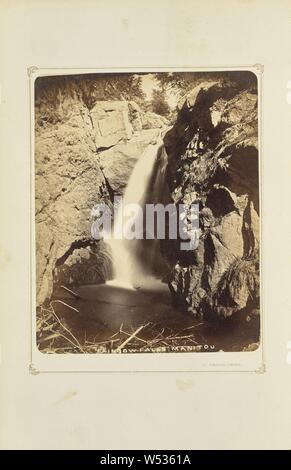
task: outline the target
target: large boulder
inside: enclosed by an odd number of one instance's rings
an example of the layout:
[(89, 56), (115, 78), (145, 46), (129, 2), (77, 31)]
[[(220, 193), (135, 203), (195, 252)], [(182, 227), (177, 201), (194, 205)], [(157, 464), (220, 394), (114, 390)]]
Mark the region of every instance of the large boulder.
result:
[(133, 168), (147, 146), (154, 142), (159, 132), (155, 129), (150, 129), (148, 130), (143, 130), (133, 136), (131, 140), (127, 142), (121, 142), (111, 148), (100, 153), (100, 165), (104, 176), (108, 185), (114, 194), (119, 195), (123, 194)]
[(94, 131), (94, 139), (97, 150), (100, 150), (112, 147), (122, 140), (125, 141), (129, 140), (132, 136), (133, 132), (133, 128), (129, 120), (129, 107), (127, 101), (98, 101), (90, 112)]

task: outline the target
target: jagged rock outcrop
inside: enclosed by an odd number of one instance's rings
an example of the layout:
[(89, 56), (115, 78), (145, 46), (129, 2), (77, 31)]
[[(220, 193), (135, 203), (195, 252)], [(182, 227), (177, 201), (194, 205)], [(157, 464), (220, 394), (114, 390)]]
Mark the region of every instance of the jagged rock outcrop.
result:
[(143, 122), (145, 115), (134, 102), (120, 101), (100, 101), (90, 110), (75, 96), (65, 96), (57, 108), (44, 100), (38, 102), (36, 106), (35, 176), (36, 252), (37, 305), (41, 304), (51, 296), (54, 284), (78, 284), (103, 282), (110, 274), (110, 258), (104, 243), (94, 240), (91, 235), (91, 210), (97, 203), (104, 202), (111, 205), (114, 194), (122, 194), (134, 164), (145, 148), (155, 137), (160, 126), (158, 121), (149, 129)]
[(128, 181), (128, 177), (132, 170), (137, 160), (148, 145), (156, 140), (158, 129), (150, 129), (148, 130), (143, 130), (135, 132), (131, 139), (127, 141), (124, 140), (118, 143), (114, 146), (100, 153), (100, 166), (104, 176), (110, 188), (115, 194), (120, 195), (123, 193)]
[(155, 113), (151, 112), (146, 112), (148, 113), (144, 113), (141, 115), (142, 127), (145, 129), (157, 128), (161, 128), (168, 125), (168, 120), (164, 117)]
[(169, 159), (168, 179), (173, 201), (177, 204), (185, 204), (187, 211), (192, 203), (199, 204), (200, 237), (198, 247), (193, 251), (181, 251), (178, 243), (169, 241), (163, 247), (164, 254), (174, 266), (168, 278), (170, 288), (175, 302), (185, 310), (206, 317), (228, 317), (240, 314), (257, 315), (259, 307), (259, 214), (258, 149), (257, 106), (256, 77), (254, 75), (247, 89), (236, 83), (228, 84), (219, 81), (202, 83), (189, 93), (180, 109), (176, 123), (166, 135), (164, 140)]

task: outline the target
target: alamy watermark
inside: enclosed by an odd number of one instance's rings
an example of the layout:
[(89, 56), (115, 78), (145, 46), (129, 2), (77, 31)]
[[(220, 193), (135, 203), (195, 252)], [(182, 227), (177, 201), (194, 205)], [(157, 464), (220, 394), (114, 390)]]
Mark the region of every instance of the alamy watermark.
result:
[(109, 205), (104, 203), (96, 204), (92, 210), (91, 215), (94, 220), (91, 227), (91, 231), (92, 237), (98, 240), (103, 239), (131, 240), (134, 239), (157, 239), (161, 240), (165, 239), (180, 240), (180, 246), (181, 250), (194, 250), (198, 245), (200, 232), (199, 225), (199, 204), (177, 204), (170, 203), (166, 205), (160, 203), (156, 204), (151, 203), (142, 205), (136, 203), (124, 204), (121, 196), (115, 196), (112, 210)]

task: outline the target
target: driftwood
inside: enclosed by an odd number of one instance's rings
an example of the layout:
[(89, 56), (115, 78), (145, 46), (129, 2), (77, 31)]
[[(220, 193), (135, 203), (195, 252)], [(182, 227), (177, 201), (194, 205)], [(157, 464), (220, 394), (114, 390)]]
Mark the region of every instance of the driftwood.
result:
[[(84, 352), (82, 347), (78, 340), (73, 334), (61, 321), (57, 315), (52, 306), (52, 312), (54, 316), (62, 328), (72, 337), (76, 344), (79, 349), (83, 352)], [(58, 301), (62, 303), (64, 302)], [(68, 341), (72, 342), (71, 340)]]
[(145, 325), (140, 326), (133, 334), (132, 334), (117, 348), (116, 352), (118, 352), (127, 344), (143, 329), (150, 324), (148, 323)]
[(73, 307), (70, 305), (60, 300), (54, 300), (50, 303), (59, 303), (71, 309), (72, 310), (73, 310), (78, 313), (80, 313), (79, 310), (74, 307)]
[[(122, 333), (128, 336), (132, 337), (132, 334), (128, 333), (122, 329), (123, 323), (120, 328), (119, 332), (112, 336), (113, 338), (116, 335), (120, 332), (121, 333)], [(135, 340), (136, 338), (137, 340), (142, 342), (147, 343), (147, 341), (137, 336), (137, 332), (134, 336)], [(144, 327), (150, 325), (148, 324), (146, 325), (144, 325)]]
[(82, 299), (82, 297), (78, 294), (73, 291), (67, 287), (63, 285), (60, 286), (60, 287), (68, 292), (74, 297), (79, 300), (80, 299)]

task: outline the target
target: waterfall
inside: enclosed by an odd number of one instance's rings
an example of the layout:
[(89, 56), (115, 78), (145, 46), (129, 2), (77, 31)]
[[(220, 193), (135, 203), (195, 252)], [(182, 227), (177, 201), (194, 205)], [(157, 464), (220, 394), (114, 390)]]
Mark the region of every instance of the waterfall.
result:
[[(114, 278), (108, 283), (120, 286), (131, 288), (142, 283), (150, 276), (162, 274), (165, 269), (165, 265), (160, 253), (159, 240), (145, 239), (146, 229), (143, 222), (143, 232), (140, 234), (142, 239), (128, 239), (129, 228), (128, 227), (128, 219), (138, 223), (138, 218), (144, 222), (144, 208), (146, 203), (165, 203), (165, 197), (168, 193), (165, 180), (167, 161), (167, 156), (161, 134), (156, 141), (148, 146), (137, 161), (133, 169), (123, 196), (122, 203), (119, 207), (115, 216), (113, 231), (111, 238), (107, 240), (112, 252)], [(134, 217), (130, 216), (126, 211), (130, 204), (139, 204), (142, 210), (142, 212)]]

